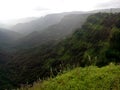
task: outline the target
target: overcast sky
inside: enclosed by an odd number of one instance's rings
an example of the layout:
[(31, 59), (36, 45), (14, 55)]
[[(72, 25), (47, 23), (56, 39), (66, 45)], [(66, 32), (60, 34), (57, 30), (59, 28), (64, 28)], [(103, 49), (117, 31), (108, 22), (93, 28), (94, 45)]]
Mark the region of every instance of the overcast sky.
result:
[(30, 17), (37, 17), (48, 14), (49, 13), (65, 12), (70, 11), (88, 11), (96, 9), (107, 8), (112, 8), (119, 7), (120, 5), (120, 0), (0, 0), (0, 22), (7, 22), (11, 20), (23, 18)]

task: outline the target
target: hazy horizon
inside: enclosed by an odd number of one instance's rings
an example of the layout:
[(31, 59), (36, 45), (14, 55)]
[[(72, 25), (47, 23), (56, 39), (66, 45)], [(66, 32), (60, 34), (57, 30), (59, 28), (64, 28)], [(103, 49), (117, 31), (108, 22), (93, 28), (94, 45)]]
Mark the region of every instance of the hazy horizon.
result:
[(66, 12), (77, 11), (89, 11), (98, 9), (115, 8), (119, 8), (120, 1), (118, 0), (90, 0), (92, 1), (88, 0), (83, 0), (85, 1), (81, 0), (43, 0), (45, 1), (41, 0), (0, 0), (0, 14), (1, 12), (0, 19), (0, 23), (7, 24), (9, 24), (16, 21), (24, 18), (39, 17), (49, 14), (56, 13)]

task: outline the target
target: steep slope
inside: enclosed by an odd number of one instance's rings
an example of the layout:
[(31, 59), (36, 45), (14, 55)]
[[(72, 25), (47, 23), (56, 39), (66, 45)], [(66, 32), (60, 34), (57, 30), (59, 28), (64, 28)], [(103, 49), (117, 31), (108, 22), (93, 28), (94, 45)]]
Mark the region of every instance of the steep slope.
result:
[(47, 43), (53, 41), (51, 42), (56, 41), (60, 41), (58, 40), (66, 38), (68, 35), (72, 34), (72, 33), (76, 28), (80, 28), (85, 21), (86, 19), (90, 14), (69, 14), (71, 15), (67, 15), (57, 24), (50, 26), (46, 29), (41, 32), (37, 31), (32, 32), (32, 33), (25, 37), (20, 40), (19, 43), (20, 44), (27, 47), (29, 46), (30, 48), (30, 46), (33, 47), (35, 45), (39, 45)]
[(86, 21), (82, 26), (82, 27), (78, 29), (68, 38), (64, 39), (57, 43), (49, 43), (42, 45), (26, 49), (20, 49), (18, 52), (14, 53), (12, 57), (10, 62), (8, 62), (5, 66), (5, 70), (7, 71), (7, 75), (9, 75), (9, 79), (12, 83), (10, 83), (14, 86), (20, 86), (20, 84), (32, 83), (33, 82), (39, 78), (45, 78), (50, 76), (52, 70), (52, 75), (55, 76), (65, 68), (67, 67), (74, 66), (83, 66), (96, 65), (100, 67), (109, 64), (110, 62), (119, 63), (120, 63), (120, 41), (119, 43), (120, 37), (120, 24), (119, 26), (120, 20), (120, 13), (114, 13), (116, 14), (108, 13), (98, 13), (88, 17)]

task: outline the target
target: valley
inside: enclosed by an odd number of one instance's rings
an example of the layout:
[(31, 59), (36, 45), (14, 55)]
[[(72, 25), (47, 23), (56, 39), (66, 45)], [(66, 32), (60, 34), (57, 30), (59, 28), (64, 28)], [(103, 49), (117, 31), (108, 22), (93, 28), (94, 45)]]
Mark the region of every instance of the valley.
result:
[[(75, 12), (55, 14), (48, 15), (39, 19), (34, 20), (26, 23), (18, 24), (12, 28), (13, 31), (1, 28), (0, 29), (0, 90), (6, 90), (4, 89), (10, 90), (20, 88), (25, 85), (22, 90), (26, 90), (27, 86), (28, 86), (28, 90), (62, 90), (60, 89), (67, 90), (73, 90), (69, 88), (74, 88), (74, 90), (95, 90), (99, 87), (98, 90), (102, 90), (104, 88), (104, 90), (115, 90), (119, 90), (120, 82), (119, 72), (120, 54), (120, 14), (118, 8), (116, 12), (109, 13), (109, 10), (97, 11), (99, 12), (93, 11), (87, 13), (85, 12)], [(40, 79), (43, 83), (39, 83), (32, 84), (35, 82)], [(65, 74), (64, 72), (66, 68), (70, 69)], [(109, 85), (104, 87), (103, 88), (103, 84)], [(76, 86), (77, 83), (82, 86)], [(83, 79), (83, 75), (86, 75)], [(63, 85), (60, 88), (59, 85)], [(33, 84), (30, 88), (29, 86)], [(115, 74), (112, 72), (116, 72)], [(105, 81), (105, 83), (101, 83)], [(111, 85), (110, 83), (114, 83)]]

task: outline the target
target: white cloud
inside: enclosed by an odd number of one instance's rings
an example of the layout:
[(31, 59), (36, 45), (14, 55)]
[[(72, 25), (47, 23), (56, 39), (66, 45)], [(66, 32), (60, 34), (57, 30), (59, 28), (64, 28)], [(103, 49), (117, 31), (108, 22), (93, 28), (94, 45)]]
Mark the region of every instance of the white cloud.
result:
[(100, 4), (95, 7), (99, 8), (120, 8), (120, 0), (110, 0), (109, 2), (103, 3)]

